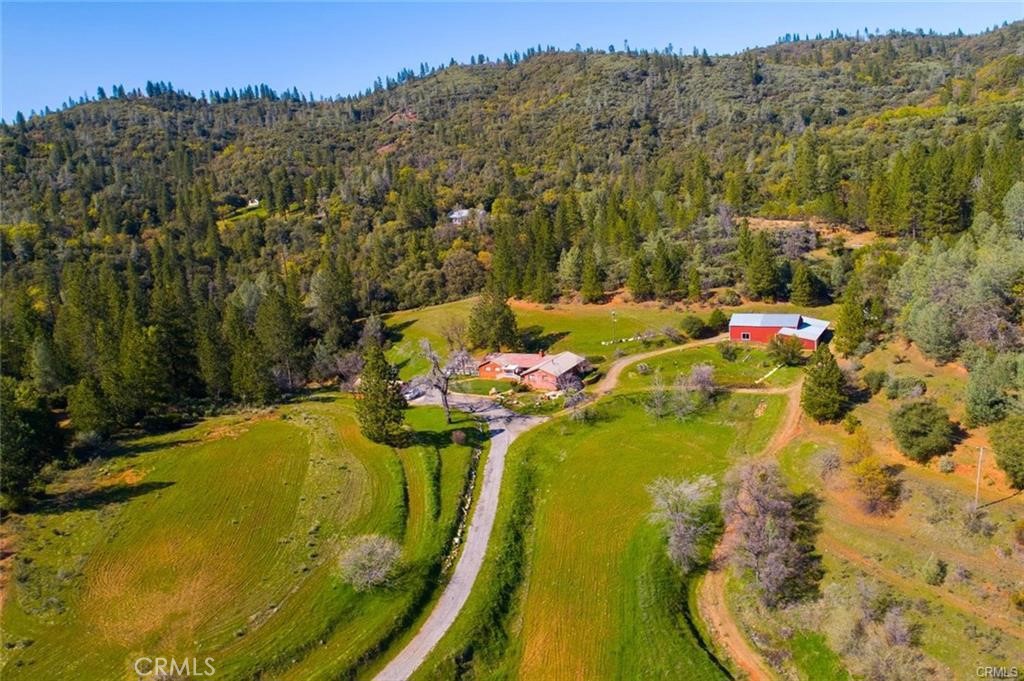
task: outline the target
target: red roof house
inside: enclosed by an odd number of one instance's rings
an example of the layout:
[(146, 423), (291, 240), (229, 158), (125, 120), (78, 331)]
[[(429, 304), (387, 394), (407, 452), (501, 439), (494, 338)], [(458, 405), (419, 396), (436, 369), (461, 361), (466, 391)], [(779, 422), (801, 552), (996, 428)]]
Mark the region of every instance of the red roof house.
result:
[(797, 314), (737, 313), (732, 315), (729, 324), (730, 340), (737, 342), (752, 342), (767, 343), (777, 335), (797, 337), (806, 349), (815, 350), (825, 338), (829, 322)]
[(508, 380), (521, 382), (535, 389), (554, 391), (559, 389), (559, 379), (566, 374), (571, 373), (581, 376), (589, 371), (591, 367), (583, 357), (570, 352), (563, 352), (549, 356), (542, 353), (496, 353), (485, 356), (478, 364), (478, 374), (481, 378), (493, 380)]

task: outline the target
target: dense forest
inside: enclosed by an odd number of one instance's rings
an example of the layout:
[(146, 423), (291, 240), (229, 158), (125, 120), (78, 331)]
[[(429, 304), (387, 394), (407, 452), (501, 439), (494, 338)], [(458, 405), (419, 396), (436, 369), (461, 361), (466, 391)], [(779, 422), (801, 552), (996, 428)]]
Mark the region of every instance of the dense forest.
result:
[[(704, 300), (712, 290), (723, 305), (740, 298), (843, 303), (839, 343), (850, 353), (898, 322), (911, 338), (934, 338), (933, 357), (954, 360), (974, 341), (969, 359), (975, 366), (1013, 365), (990, 354), (1015, 352), (1020, 342), (1020, 241), (1024, 234), (1024, 131), (1021, 126), (1024, 22), (974, 36), (907, 33), (787, 41), (729, 56), (645, 51), (541, 50), (399, 74), (360, 96), (328, 101), (263, 86), (191, 95), (160, 81), (127, 93), (122, 85), (65, 108), (0, 124), (4, 179), (1, 200), (3, 414), (20, 419), (10, 438), (23, 433), (25, 470), (36, 469), (56, 440), (41, 435), (51, 409), (66, 410), (81, 443), (143, 420), (197, 405), (264, 402), (310, 381), (347, 377), (366, 317), (461, 298), (489, 286), (502, 294), (543, 302), (572, 298), (594, 303), (624, 286), (635, 299)], [(748, 230), (744, 215), (835, 222), (894, 238), (857, 254), (838, 246), (828, 272), (801, 257), (816, 246), (813, 230)], [(958, 313), (980, 309), (964, 297), (995, 290), (998, 301), (984, 300), (989, 316), (968, 325)], [(966, 291), (964, 270), (981, 277), (998, 268), (999, 292), (989, 278)], [(7, 475), (4, 492), (16, 492), (27, 478)], [(902, 290), (886, 294), (893, 276), (904, 277)], [(468, 219), (451, 221), (449, 211), (470, 208)], [(1009, 258), (1011, 265), (994, 268), (991, 258)], [(942, 271), (952, 279), (922, 283)]]

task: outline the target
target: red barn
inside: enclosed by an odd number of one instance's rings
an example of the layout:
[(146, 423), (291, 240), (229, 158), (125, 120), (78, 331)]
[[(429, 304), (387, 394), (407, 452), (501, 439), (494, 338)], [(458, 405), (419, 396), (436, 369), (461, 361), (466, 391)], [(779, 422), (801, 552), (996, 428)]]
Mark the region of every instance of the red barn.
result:
[(777, 335), (797, 337), (806, 349), (815, 350), (823, 340), (829, 325), (828, 321), (803, 316), (798, 314), (744, 313), (737, 313), (731, 316), (729, 324), (730, 340), (737, 342), (752, 342), (767, 343)]

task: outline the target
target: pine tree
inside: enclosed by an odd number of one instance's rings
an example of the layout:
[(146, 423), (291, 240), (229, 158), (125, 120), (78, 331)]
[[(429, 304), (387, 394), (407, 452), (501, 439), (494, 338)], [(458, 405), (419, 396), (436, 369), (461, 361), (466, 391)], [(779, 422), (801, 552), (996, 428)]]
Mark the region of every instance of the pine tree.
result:
[(758, 232), (753, 239), (749, 261), (746, 270), (745, 284), (749, 296), (754, 299), (774, 299), (778, 284), (778, 276), (774, 261), (774, 255), (764, 232)]
[(858, 277), (854, 276), (849, 282), (844, 292), (836, 323), (835, 346), (845, 357), (854, 352), (866, 340), (866, 323), (862, 290)]
[(846, 408), (847, 398), (844, 392), (845, 378), (834, 357), (826, 345), (821, 345), (813, 354), (806, 368), (801, 397), (801, 404), (804, 412), (819, 422), (839, 420)]
[(673, 290), (675, 281), (675, 274), (673, 264), (668, 249), (663, 241), (659, 240), (656, 246), (651, 269), (651, 281), (655, 295), (660, 299), (667, 299)]
[(641, 301), (649, 299), (653, 293), (653, 289), (650, 281), (647, 275), (645, 262), (642, 255), (636, 254), (632, 260), (629, 274), (626, 284), (634, 300)]
[(396, 444), (400, 438), (406, 404), (402, 395), (396, 369), (388, 363), (382, 347), (378, 344), (370, 343), (364, 353), (364, 364), (359, 383), (359, 398), (356, 404), (358, 418), (362, 432), (369, 440), (380, 443)]
[(467, 327), (467, 336), (470, 344), (474, 347), (495, 351), (505, 348), (514, 348), (519, 342), (517, 323), (515, 315), (505, 298), (491, 287), (487, 288), (481, 295), (472, 309)]
[(580, 292), (581, 298), (584, 303), (594, 303), (599, 302), (605, 297), (598, 264), (593, 249), (588, 248), (583, 258), (583, 263)]
[(256, 336), (271, 365), (283, 375), (288, 389), (292, 389), (302, 377), (303, 363), (302, 351), (303, 331), (296, 300), (288, 294), (281, 282), (277, 282), (267, 291), (257, 310), (255, 325)]
[(688, 276), (687, 296), (690, 301), (696, 303), (700, 302), (703, 298), (703, 290), (699, 270), (694, 266), (690, 266)]
[(813, 285), (809, 269), (803, 261), (797, 261), (793, 268), (793, 275), (791, 285), (790, 298), (790, 302), (801, 307), (807, 307), (813, 305), (815, 298)]
[(195, 346), (200, 378), (203, 382), (207, 396), (219, 400), (229, 395), (231, 387), (231, 365), (230, 350), (221, 331), (216, 309), (212, 304), (206, 304), (199, 308), (197, 315)]
[(261, 404), (270, 401), (276, 392), (266, 354), (249, 324), (245, 321), (243, 309), (233, 303), (228, 303), (225, 310), (224, 327), (224, 336), (231, 350), (231, 393), (244, 403)]
[(78, 433), (94, 433), (102, 437), (111, 433), (117, 424), (111, 407), (100, 388), (97, 378), (90, 374), (82, 378), (70, 391), (68, 397), (68, 409), (72, 425)]

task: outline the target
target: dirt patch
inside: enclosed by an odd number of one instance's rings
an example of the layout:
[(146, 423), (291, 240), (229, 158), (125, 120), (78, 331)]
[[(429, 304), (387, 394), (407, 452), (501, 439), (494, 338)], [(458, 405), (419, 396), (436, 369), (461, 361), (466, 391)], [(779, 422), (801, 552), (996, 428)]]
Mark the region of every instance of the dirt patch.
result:
[(208, 431), (203, 438), (203, 442), (211, 442), (226, 438), (235, 438), (247, 432), (254, 424), (266, 421), (279, 419), (281, 415), (274, 411), (268, 410), (253, 414), (245, 418), (245, 420), (216, 427)]

